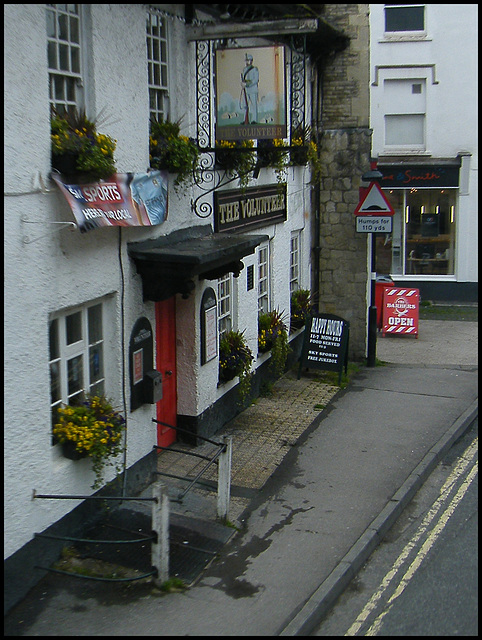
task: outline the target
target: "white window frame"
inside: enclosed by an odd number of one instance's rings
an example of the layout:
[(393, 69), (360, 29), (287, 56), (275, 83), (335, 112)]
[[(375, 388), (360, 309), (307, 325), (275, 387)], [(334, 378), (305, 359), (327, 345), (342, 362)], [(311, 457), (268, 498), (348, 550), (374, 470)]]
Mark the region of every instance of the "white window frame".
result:
[(85, 107), (84, 84), (83, 76), (84, 72), (83, 17), (83, 5), (69, 5), (47, 4), (46, 9), (47, 39), (47, 51), (49, 82), (49, 104), (60, 112), (79, 110)]
[[(69, 404), (77, 400), (81, 400), (90, 392), (105, 393), (105, 373), (106, 369), (105, 360), (105, 345), (106, 341), (105, 328), (105, 303), (101, 300), (97, 300), (65, 311), (52, 314), (49, 325), (49, 344), (50, 350), (49, 367), (51, 378), (51, 406), (53, 415), (56, 408), (64, 404)], [(81, 358), (82, 370), (77, 388), (69, 390), (69, 364), (76, 358)], [(67, 319), (75, 316), (79, 314), (81, 332), (78, 340), (68, 343)], [(89, 336), (89, 310), (99, 306), (101, 315), (99, 325), (100, 335), (94, 336)], [(90, 357), (97, 353), (101, 363), (99, 374), (95, 378), (92, 374), (92, 367), (93, 361)], [(56, 337), (56, 345), (51, 344)], [(59, 384), (54, 384), (56, 378)], [(56, 325), (56, 332), (52, 331)]]
[[(384, 30), (385, 36), (400, 35), (408, 37), (414, 36), (415, 37), (426, 35), (426, 4), (402, 4), (384, 5)], [(423, 29), (407, 29), (387, 30), (386, 27), (387, 12), (404, 10), (420, 7), (423, 9)]]
[(170, 114), (169, 103), (169, 52), (168, 41), (167, 22), (154, 7), (150, 7), (147, 14), (146, 27), (146, 37), (148, 72), (149, 109), (150, 119), (161, 120), (167, 120)]
[(301, 231), (295, 231), (297, 232), (292, 232), (290, 242), (290, 275), (289, 279), (290, 285), (290, 294), (301, 288)]
[[(421, 93), (424, 97), (423, 104), (424, 110), (410, 106), (407, 100), (407, 105), (403, 104), (399, 101), (395, 107), (387, 105), (385, 96), (384, 95), (383, 122), (383, 143), (384, 153), (426, 153), (427, 149), (427, 101), (428, 79), (421, 74), (417, 77), (406, 77), (406, 71), (402, 77), (389, 77), (383, 78), (382, 83), (385, 93), (385, 87), (387, 83), (404, 83), (407, 87), (411, 83), (413, 92), (413, 86), (421, 85), (422, 89)], [(421, 119), (422, 123), (422, 142), (418, 143), (414, 142), (398, 143), (388, 143), (387, 138), (387, 118), (392, 117), (402, 118), (417, 117)]]
[(268, 242), (260, 245), (257, 252), (258, 256), (258, 314), (265, 313), (271, 310), (271, 285), (270, 281), (271, 277), (270, 270), (270, 244)]
[(232, 273), (228, 273), (223, 277), (218, 279), (217, 283), (218, 301), (218, 328), (219, 340), (221, 340), (224, 334), (234, 328), (233, 319), (233, 312), (234, 294), (233, 289), (234, 285)]

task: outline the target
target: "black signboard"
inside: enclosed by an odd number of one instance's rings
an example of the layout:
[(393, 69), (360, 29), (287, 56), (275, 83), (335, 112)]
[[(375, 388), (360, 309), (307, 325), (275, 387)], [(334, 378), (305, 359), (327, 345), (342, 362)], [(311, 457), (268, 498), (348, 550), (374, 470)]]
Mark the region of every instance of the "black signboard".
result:
[(214, 219), (214, 230), (218, 233), (225, 231), (231, 233), (239, 231), (247, 231), (255, 228), (286, 221), (287, 215), (286, 183), (277, 185), (270, 185), (240, 190), (227, 190), (214, 193), (215, 212)]
[(412, 164), (386, 165), (378, 164), (377, 168), (383, 175), (379, 185), (383, 188), (392, 187), (414, 188), (429, 187), (459, 187), (459, 175), (460, 165), (450, 164)]
[(349, 323), (341, 317), (331, 314), (313, 314), (306, 322), (303, 347), (298, 375), (299, 380), (302, 368), (313, 368), (339, 372), (339, 385), (341, 382), (342, 371), (344, 367), (347, 373), (347, 361), (349, 334)]

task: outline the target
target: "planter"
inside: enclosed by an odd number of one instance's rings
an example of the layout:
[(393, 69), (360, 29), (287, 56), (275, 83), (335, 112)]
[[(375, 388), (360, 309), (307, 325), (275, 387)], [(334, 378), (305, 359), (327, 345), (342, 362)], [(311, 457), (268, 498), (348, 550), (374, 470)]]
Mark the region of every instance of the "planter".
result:
[(220, 369), (219, 376), (220, 383), (221, 382), (227, 382), (233, 380), (236, 376), (240, 375), (240, 370), (235, 368), (222, 368), (224, 369)]
[(75, 443), (71, 441), (67, 441), (61, 444), (62, 449), (62, 453), (64, 457), (72, 460), (79, 460), (89, 456), (87, 451), (77, 451)]
[(54, 169), (58, 170), (61, 174), (68, 175), (74, 175), (78, 172), (77, 169), (77, 162), (79, 158), (78, 154), (71, 152), (66, 152), (62, 154), (52, 154), (51, 164)]

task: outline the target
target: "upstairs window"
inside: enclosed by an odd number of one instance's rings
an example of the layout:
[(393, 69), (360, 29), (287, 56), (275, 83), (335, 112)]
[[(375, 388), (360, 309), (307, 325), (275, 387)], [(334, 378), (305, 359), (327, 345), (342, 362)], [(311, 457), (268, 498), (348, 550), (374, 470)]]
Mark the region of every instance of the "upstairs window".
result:
[(390, 4), (385, 6), (385, 32), (396, 32), (421, 31), (425, 31), (425, 5), (403, 4)]
[(425, 151), (426, 139), (425, 131), (426, 123), (426, 82), (424, 78), (416, 78), (414, 79), (388, 79), (384, 81), (384, 91), (383, 95), (385, 115), (385, 147), (397, 147), (415, 151)]
[(82, 80), (81, 13), (81, 5), (73, 4), (46, 4), (47, 39), (47, 49), (49, 80), (49, 99), (51, 107), (62, 113), (81, 107), (83, 102), (82, 88), (83, 84)]
[(168, 55), (167, 30), (165, 21), (162, 18), (154, 9), (150, 9), (147, 15), (147, 51), (149, 102), (150, 118), (157, 120), (167, 120), (169, 113), (168, 68)]

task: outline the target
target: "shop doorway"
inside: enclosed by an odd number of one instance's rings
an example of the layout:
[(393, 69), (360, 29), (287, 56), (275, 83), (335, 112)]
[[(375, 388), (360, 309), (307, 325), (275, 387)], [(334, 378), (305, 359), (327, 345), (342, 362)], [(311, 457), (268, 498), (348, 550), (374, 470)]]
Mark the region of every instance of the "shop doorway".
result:
[[(156, 336), (156, 369), (162, 373), (162, 398), (157, 404), (157, 419), (168, 425), (177, 426), (177, 386), (176, 363), (176, 345), (175, 296), (155, 304)], [(157, 428), (157, 444), (164, 447), (168, 446), (176, 440), (176, 430), (158, 423)]]

